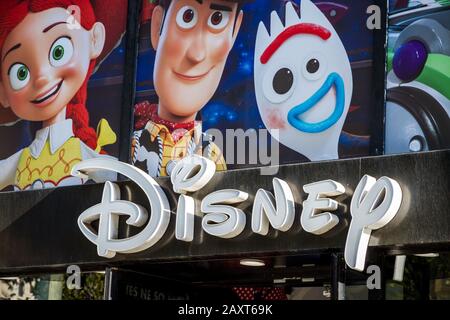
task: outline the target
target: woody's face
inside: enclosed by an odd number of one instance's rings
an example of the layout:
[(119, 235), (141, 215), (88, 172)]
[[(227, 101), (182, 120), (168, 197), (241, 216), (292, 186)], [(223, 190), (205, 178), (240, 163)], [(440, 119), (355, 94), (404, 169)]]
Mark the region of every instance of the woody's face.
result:
[(70, 15), (64, 8), (53, 8), (37, 13), (29, 13), (21, 23), (14, 28), (6, 38), (1, 53), (1, 73), (0, 94), (7, 107), (11, 107), (13, 112), (22, 119), (33, 121), (46, 121), (56, 116), (71, 100), (81, 87), (86, 78), (91, 59), (95, 59), (101, 52), (104, 42), (104, 28), (97, 23), (91, 31), (81, 28), (69, 28), (68, 23)]
[[(157, 52), (155, 61), (154, 78), (155, 88), (159, 98), (160, 106), (176, 117), (188, 117), (195, 114), (211, 99), (219, 84), (227, 58), (238, 32), (242, 18), (242, 12), (237, 13), (237, 3), (218, 0), (173, 0), (165, 15), (161, 6), (155, 9), (152, 19), (152, 43)], [(164, 23), (161, 30), (162, 19)]]

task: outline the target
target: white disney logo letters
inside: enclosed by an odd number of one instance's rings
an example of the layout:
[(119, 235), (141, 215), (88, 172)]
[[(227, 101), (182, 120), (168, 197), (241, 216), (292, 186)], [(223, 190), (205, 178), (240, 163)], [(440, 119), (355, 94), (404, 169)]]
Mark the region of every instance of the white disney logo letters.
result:
[[(365, 263), (367, 249), (372, 231), (383, 227), (391, 221), (397, 213), (400, 207), (402, 199), (402, 191), (399, 184), (394, 180), (387, 177), (383, 177), (378, 180), (366, 174), (359, 183), (352, 198), (350, 210), (352, 218), (347, 236), (344, 258), (348, 266), (359, 271), (363, 271)], [(380, 199), (383, 193), (384, 190), (384, 198)]]
[[(170, 218), (170, 209), (168, 200), (162, 189), (155, 180), (141, 170), (131, 165), (110, 159), (93, 158), (79, 163), (72, 168), (72, 175), (77, 176), (86, 177), (85, 175), (98, 170), (110, 170), (121, 174), (127, 177), (133, 181), (142, 189), (149, 200), (151, 209), (151, 215), (147, 225), (141, 232), (136, 235), (126, 239), (120, 240), (116, 239), (118, 228), (118, 221), (119, 215), (128, 215), (131, 217), (126, 221), (128, 225), (141, 226), (147, 221), (147, 213), (145, 209), (131, 202), (118, 200), (120, 197), (120, 191), (117, 185), (109, 182), (105, 184), (102, 200), (102, 203), (88, 209), (81, 214), (78, 220), (78, 224), (83, 234), (92, 242), (97, 245), (99, 255), (104, 257), (111, 258), (115, 256), (116, 252), (127, 253), (132, 253), (144, 250), (152, 246), (159, 241), (164, 234), (168, 226)], [(89, 224), (98, 218), (100, 221), (99, 226), (98, 235), (95, 234)]]
[[(281, 231), (288, 231), (293, 225), (295, 217), (295, 204), (293, 195), (291, 190), (286, 182), (278, 178), (274, 178), (273, 181), (274, 192), (275, 196), (271, 193), (263, 189), (259, 189), (256, 194), (252, 212), (252, 228), (253, 232), (263, 235), (267, 235), (269, 228), (269, 222), (272, 227)], [(264, 212), (266, 216), (263, 215)]]
[(315, 212), (318, 210), (326, 210), (335, 211), (338, 207), (338, 202), (328, 198), (320, 197), (323, 196), (336, 196), (345, 193), (345, 188), (339, 183), (332, 180), (327, 180), (308, 184), (303, 187), (304, 191), (309, 194), (307, 200), (303, 202), (303, 213), (301, 217), (301, 223), (303, 228), (308, 232), (318, 235), (320, 235), (327, 232), (333, 228), (338, 224), (339, 220), (337, 216), (329, 212), (321, 213)]
[[(120, 200), (120, 191), (118, 185), (106, 181), (101, 203), (89, 208), (80, 215), (78, 223), (83, 234), (93, 243), (97, 245), (98, 255), (112, 259), (117, 253), (132, 253), (142, 251), (156, 244), (166, 233), (169, 223), (171, 212), (167, 197), (157, 182), (143, 171), (131, 165), (114, 160), (97, 158), (84, 161), (74, 167), (72, 174), (86, 178), (90, 174), (98, 170), (109, 170), (122, 174), (137, 184), (144, 192), (150, 203), (150, 216), (145, 208), (129, 201)], [(399, 210), (402, 200), (402, 190), (396, 181), (385, 176), (377, 180), (366, 174), (358, 184), (351, 201), (350, 212), (352, 218), (349, 228), (345, 245), (345, 261), (350, 268), (363, 271), (372, 230), (382, 228), (394, 218)], [(215, 164), (210, 160), (197, 155), (192, 155), (179, 161), (171, 172), (171, 180), (174, 192), (180, 194), (176, 210), (175, 237), (179, 240), (189, 242), (194, 240), (195, 208), (195, 200), (187, 193), (199, 191), (213, 178), (215, 171)], [(236, 237), (242, 233), (246, 225), (246, 213), (235, 206), (248, 200), (250, 194), (236, 189), (225, 189), (212, 192), (204, 197), (200, 205), (202, 230), (210, 235), (226, 239)], [(266, 236), (270, 227), (283, 232), (289, 231), (295, 222), (295, 204), (294, 195), (288, 183), (278, 178), (273, 178), (274, 194), (261, 188), (255, 195), (251, 217), (251, 228), (254, 233)], [(347, 189), (341, 184), (331, 179), (307, 184), (303, 188), (308, 197), (304, 200), (300, 221), (304, 231), (317, 235), (321, 235), (333, 229), (339, 222), (337, 215), (323, 210), (334, 211), (338, 209), (339, 203), (331, 198), (345, 194)], [(118, 239), (118, 222), (121, 215), (128, 216), (126, 224), (143, 228), (136, 235), (123, 239)], [(99, 225), (97, 234), (90, 224), (98, 219)]]

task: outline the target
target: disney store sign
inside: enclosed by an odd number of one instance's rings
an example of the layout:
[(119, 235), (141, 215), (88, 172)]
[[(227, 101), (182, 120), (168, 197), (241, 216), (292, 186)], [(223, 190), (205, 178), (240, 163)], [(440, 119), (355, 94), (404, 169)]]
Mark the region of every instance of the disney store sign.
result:
[[(109, 159), (96, 158), (81, 162), (73, 168), (72, 175), (85, 178), (98, 170), (110, 170), (126, 176), (143, 190), (150, 204), (150, 215), (146, 208), (129, 201), (121, 200), (119, 185), (106, 181), (101, 202), (83, 212), (78, 219), (79, 228), (88, 240), (95, 244), (99, 255), (110, 259), (118, 253), (135, 253), (148, 249), (157, 243), (167, 231), (171, 215), (171, 210), (167, 196), (157, 182), (143, 171), (129, 164)], [(364, 270), (367, 250), (372, 231), (383, 227), (393, 219), (399, 210), (402, 200), (402, 191), (397, 181), (387, 177), (376, 178), (366, 175), (361, 178), (353, 193), (350, 208), (351, 220), (345, 245), (345, 261), (350, 268), (360, 271)], [(195, 201), (188, 193), (199, 191), (211, 180), (215, 173), (215, 164), (210, 160), (194, 154), (178, 162), (170, 174), (174, 192), (179, 195), (176, 211), (175, 235), (177, 240), (189, 242), (194, 241)], [(201, 200), (200, 210), (203, 215), (201, 224), (204, 232), (216, 237), (227, 239), (239, 236), (247, 225), (247, 216), (237, 205), (248, 200), (249, 193), (235, 189), (225, 189), (212, 192)], [(266, 236), (270, 228), (285, 232), (291, 229), (296, 217), (294, 195), (288, 183), (278, 178), (273, 178), (273, 193), (260, 188), (255, 195), (251, 215), (251, 228), (254, 233)], [(319, 236), (328, 232), (338, 224), (339, 218), (332, 212), (337, 210), (339, 203), (331, 198), (345, 193), (346, 189), (341, 183), (331, 180), (325, 180), (304, 185), (303, 189), (307, 195), (302, 204), (302, 211), (300, 215), (301, 226), (307, 232)], [(142, 228), (136, 235), (123, 239), (118, 238), (119, 216), (127, 216), (126, 224)], [(98, 231), (91, 226), (94, 221), (98, 221)]]

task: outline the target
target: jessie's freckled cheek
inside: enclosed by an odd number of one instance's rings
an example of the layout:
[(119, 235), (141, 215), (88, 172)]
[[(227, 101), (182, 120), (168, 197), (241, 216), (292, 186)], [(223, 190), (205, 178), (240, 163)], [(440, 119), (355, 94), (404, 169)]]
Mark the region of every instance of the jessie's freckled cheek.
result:
[(8, 95), (8, 100), (10, 104), (14, 109), (18, 109), (18, 110), (22, 109), (21, 106), (26, 106), (29, 102), (31, 100), (29, 90), (25, 89), (18, 91), (10, 91)]
[(268, 110), (264, 113), (264, 117), (266, 121), (267, 125), (270, 129), (282, 129), (286, 128), (286, 121), (283, 120), (280, 116), (278, 111), (276, 110)]
[(87, 71), (82, 68), (79, 64), (75, 63), (71, 63), (59, 68), (58, 68), (57, 72), (58, 76), (65, 79), (66, 80), (78, 79), (83, 78)]

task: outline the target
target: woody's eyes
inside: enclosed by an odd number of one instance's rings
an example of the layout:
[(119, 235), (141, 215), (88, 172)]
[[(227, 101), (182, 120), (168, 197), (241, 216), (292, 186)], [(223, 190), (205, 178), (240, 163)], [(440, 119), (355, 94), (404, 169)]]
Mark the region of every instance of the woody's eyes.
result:
[(11, 66), (8, 73), (9, 75), (10, 84), (13, 90), (17, 91), (23, 88), (29, 83), (30, 79), (30, 72), (27, 66), (21, 63), (15, 63), (15, 64)]
[(184, 29), (189, 29), (193, 28), (196, 24), (198, 20), (198, 14), (196, 10), (196, 9), (191, 6), (183, 6), (178, 12), (176, 16), (176, 22), (178, 26)]
[(210, 16), (208, 20), (208, 24), (211, 28), (219, 30), (220, 29), (224, 28), (228, 23), (230, 16), (230, 12), (226, 11), (214, 11)]

